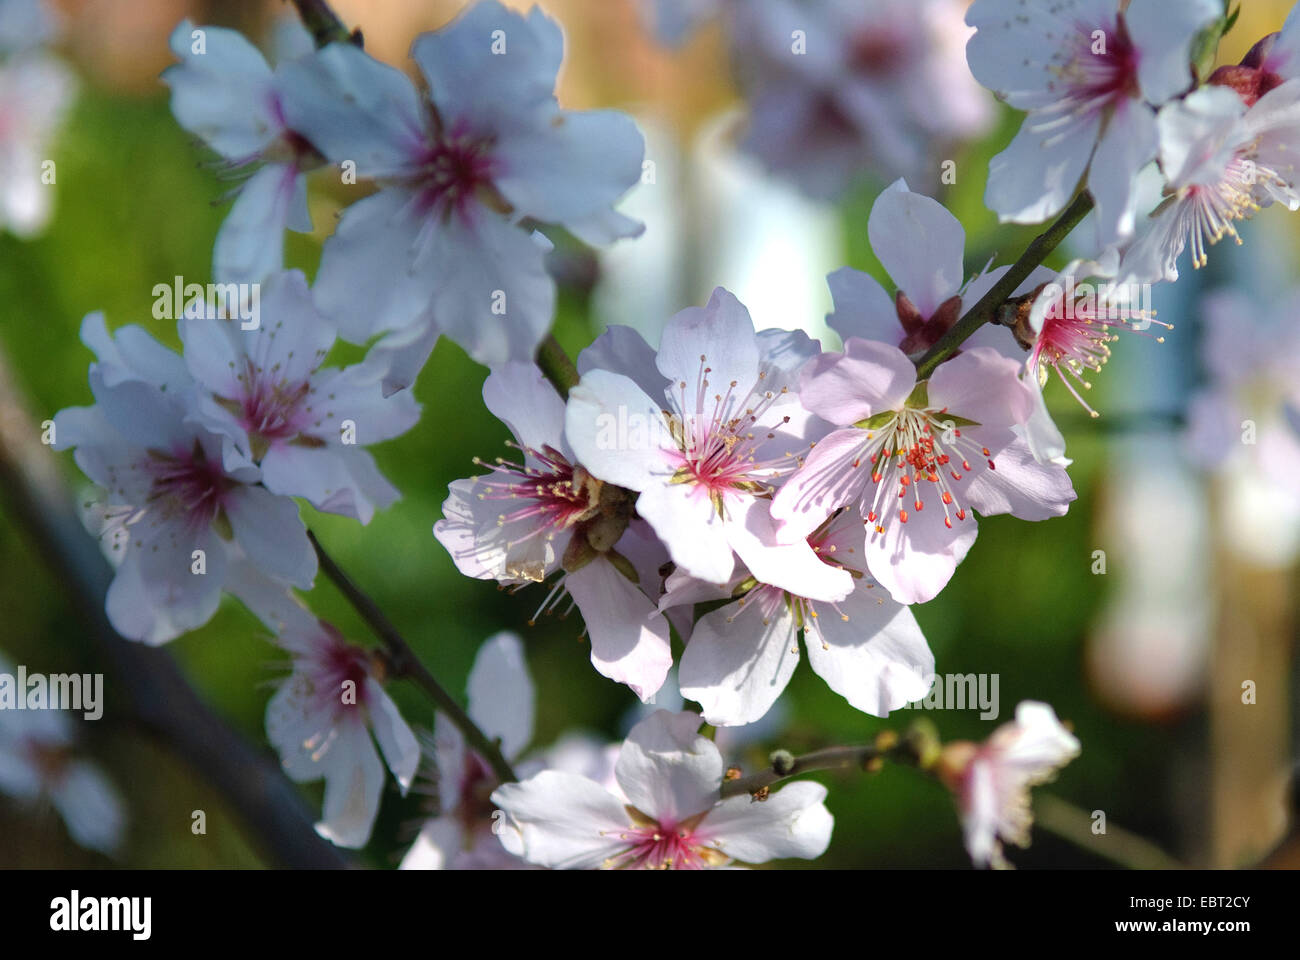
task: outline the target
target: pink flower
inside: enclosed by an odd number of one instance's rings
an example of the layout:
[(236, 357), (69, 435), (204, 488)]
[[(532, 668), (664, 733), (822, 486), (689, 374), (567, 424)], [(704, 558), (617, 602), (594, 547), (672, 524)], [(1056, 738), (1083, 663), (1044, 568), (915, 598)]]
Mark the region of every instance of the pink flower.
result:
[(808, 780), (789, 784), (758, 803), (746, 795), (720, 800), (724, 761), (715, 744), (696, 733), (701, 721), (696, 714), (658, 711), (632, 729), (615, 765), (620, 795), (583, 776), (557, 771), (544, 771), (520, 783), (502, 785), (491, 796), (510, 823), (500, 834), (503, 845), (532, 863), (559, 869), (697, 869), (724, 866), (735, 860), (753, 864), (790, 856), (809, 859), (822, 855), (829, 842), (833, 821), (823, 802), (827, 789)]
[(519, 462), (498, 458), (493, 470), (484, 476), (453, 482), (434, 533), (464, 575), (516, 586), (542, 582), (562, 570), (538, 612), (555, 608), (567, 592), (581, 609), (591, 641), (591, 662), (601, 674), (628, 685), (644, 700), (658, 690), (671, 663), (668, 624), (655, 608), (661, 547), (642, 521), (630, 519), (624, 508), (604, 494), (605, 484), (578, 461), (564, 436), (565, 404), (535, 366), (516, 362), (495, 369), (484, 384), (484, 400), (491, 412), (512, 428)]
[(976, 524), (971, 508), (987, 515), (1006, 513), (1034, 521), (1064, 514), (1075, 494), (1063, 468), (1038, 463), (1017, 430), (1030, 418), (1033, 397), (1018, 377), (1018, 364), (985, 347), (967, 351), (941, 365), (927, 381), (918, 384), (914, 365), (895, 347), (851, 337), (843, 354), (823, 354), (805, 368), (799, 398), (813, 413), (841, 427), (813, 445), (797, 472), (779, 490), (771, 506), (784, 540), (807, 537), (839, 506), (855, 504), (868, 524), (867, 568), (899, 603), (925, 602), (940, 592), (976, 538)]
[(764, 717), (789, 682), (800, 657), (798, 637), (802, 634), (812, 669), (856, 708), (878, 717), (926, 695), (935, 660), (911, 611), (886, 595), (866, 576), (865, 529), (856, 511), (848, 508), (806, 538), (818, 564), (841, 576), (852, 591), (839, 601), (823, 602), (756, 581), (743, 571), (711, 595), (679, 574), (670, 577), (661, 609), (676, 604), (735, 597), (730, 602), (703, 615), (694, 626), (680, 664), (681, 694), (701, 705), (705, 721), (717, 725), (743, 725)]
[(1030, 788), (1053, 780), (1057, 771), (1081, 752), (1078, 740), (1061, 725), (1050, 705), (1027, 700), (1017, 706), (1015, 720), (999, 727), (983, 745), (960, 741), (947, 744), (937, 764), (940, 777), (955, 794), (965, 834), (967, 850), (977, 866), (1009, 867), (1002, 853), (1002, 841), (1025, 847), (1029, 846), (1031, 821)]

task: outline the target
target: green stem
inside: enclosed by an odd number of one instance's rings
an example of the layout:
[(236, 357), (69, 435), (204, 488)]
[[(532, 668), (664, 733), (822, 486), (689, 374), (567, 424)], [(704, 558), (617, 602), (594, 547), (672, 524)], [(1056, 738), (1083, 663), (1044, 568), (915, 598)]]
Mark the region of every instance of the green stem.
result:
[(571, 388), (579, 382), (580, 376), (574, 363), (552, 334), (548, 334), (538, 348), (537, 363), (544, 374), (556, 388), (562, 398), (566, 399)]
[(1093, 207), (1094, 202), (1090, 194), (1085, 191), (1080, 193), (1065, 211), (1042, 233), (1031, 242), (1022, 255), (990, 290), (958, 320), (954, 326), (917, 361), (917, 379), (922, 380), (928, 378), (941, 362), (953, 354), (979, 327), (993, 319), (998, 309), (1064, 239)]
[(321, 569), (340, 591), (384, 645), (394, 676), (412, 680), (426, 692), (436, 705), (461, 732), (471, 748), (486, 760), (501, 783), (517, 781), (517, 777), (500, 750), (499, 742), (488, 737), (473, 721), (455, 699), (441, 686), (433, 675), (421, 662), (413, 650), (375, 602), (358, 587), (328, 554), (313, 533), (308, 533), (317, 554)]

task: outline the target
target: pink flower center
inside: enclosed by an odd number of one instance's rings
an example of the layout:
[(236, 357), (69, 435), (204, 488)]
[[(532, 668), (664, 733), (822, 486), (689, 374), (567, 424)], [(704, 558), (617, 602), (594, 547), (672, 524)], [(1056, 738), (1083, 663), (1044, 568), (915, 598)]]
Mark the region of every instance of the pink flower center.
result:
[(1127, 32), (1123, 17), (1119, 16), (1112, 26), (1101, 25), (1091, 29), (1079, 23), (1071, 34), (1070, 60), (1060, 73), (1066, 88), (1065, 99), (1070, 113), (1084, 113), (1099, 110), (1123, 98), (1140, 96), (1138, 81), (1138, 53)]
[(697, 837), (696, 828), (687, 823), (678, 824), (660, 823), (638, 814), (636, 819), (646, 821), (619, 834), (620, 838), (628, 842), (628, 848), (606, 861), (606, 867), (621, 869), (701, 869), (713, 866), (725, 858)]
[(363, 649), (348, 643), (333, 625), (321, 623), (324, 636), (321, 640), (323, 646), (317, 653), (309, 671), (315, 693), (332, 711), (335, 717), (341, 717), (367, 705), (367, 681), (371, 675), (369, 654)]
[(151, 504), (158, 504), (166, 513), (180, 513), (192, 530), (211, 525), (221, 510), (226, 495), (236, 484), (225, 473), (219, 461), (209, 461), (197, 439), (191, 452), (170, 456), (152, 450), (145, 468), (152, 478), (152, 484), (148, 499)]
[(310, 381), (293, 384), (255, 371), (249, 360), (244, 371), (239, 378), (244, 393), (238, 402), (239, 406), (238, 416), (241, 424), (251, 437), (259, 438), (266, 443), (291, 439), (297, 435), (306, 416), (303, 403), (310, 391)]
[[(791, 467), (791, 459), (784, 455), (772, 460), (761, 459), (761, 448), (775, 437), (775, 427), (789, 422), (790, 416), (785, 416), (767, 426), (760, 425), (776, 403), (788, 393), (788, 387), (760, 392), (752, 390), (746, 395), (738, 394), (736, 381), (729, 382), (725, 392), (709, 394), (711, 369), (703, 355), (695, 396), (689, 396), (687, 382), (679, 381), (677, 395), (671, 397), (676, 403), (676, 412), (668, 414), (668, 424), (679, 449), (671, 458), (675, 467), (673, 483), (691, 483), (713, 500), (721, 515), (724, 511), (724, 496), (738, 491), (750, 494), (770, 492), (770, 480)], [(763, 371), (760, 381), (767, 378)]]
[(441, 216), (454, 211), (463, 216), (468, 213), (468, 203), (486, 189), (491, 189), (495, 166), (491, 152), (492, 142), (488, 139), (474, 136), (463, 124), (457, 124), (429, 143), (420, 159), (417, 180), (421, 190), (418, 202), (423, 210)]
[(498, 526), (530, 521), (528, 530), (520, 541), (541, 534), (550, 535), (591, 517), (597, 509), (598, 489), (585, 470), (570, 463), (564, 455), (547, 444), (540, 451), (529, 448), (519, 448), (537, 464), (517, 464), (498, 457), (491, 465), (476, 457), (474, 464), (492, 469), (493, 473), (474, 480), (479, 499), (508, 501), (513, 507), (498, 516)]

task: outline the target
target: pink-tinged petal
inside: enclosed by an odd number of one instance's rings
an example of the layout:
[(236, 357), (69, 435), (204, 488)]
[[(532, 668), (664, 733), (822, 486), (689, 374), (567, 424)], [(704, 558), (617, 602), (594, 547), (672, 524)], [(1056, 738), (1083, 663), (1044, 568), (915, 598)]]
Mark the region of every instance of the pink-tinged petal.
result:
[[(821, 343), (800, 330), (786, 330), (774, 328), (759, 331), (756, 335), (760, 353), (760, 367), (763, 372), (763, 389), (778, 392), (785, 387), (792, 395), (797, 392), (801, 372), (808, 362), (821, 353)], [(793, 395), (788, 402), (794, 402)]]
[(1131, 0), (1124, 13), (1125, 24), (1134, 43), (1140, 52), (1138, 64), (1138, 80), (1144, 100), (1156, 106), (1186, 91), (1194, 82), (1190, 68), (1192, 43), (1199, 32), (1224, 15), (1224, 6), (1217, 0)]
[(1085, 170), (1101, 128), (1101, 113), (1093, 112), (1071, 121), (1067, 127), (1049, 126), (1033, 113), (1027, 117), (1009, 146), (991, 160), (985, 197), (985, 204), (997, 213), (1001, 222), (1038, 223), (1045, 221), (1063, 210), (1072, 197)]
[(374, 744), (364, 724), (357, 722), (342, 723), (337, 729), (337, 738), (331, 745), (324, 761), (326, 781), (322, 820), (315, 825), (318, 834), (339, 846), (347, 848), (360, 848), (368, 842), (380, 803), (384, 779), (384, 768)]
[(1097, 249), (1103, 249), (1127, 240), (1135, 233), (1138, 199), (1138, 173), (1157, 156), (1157, 139), (1155, 113), (1143, 103), (1125, 99), (1116, 104), (1094, 155), (1088, 177), (1088, 188), (1095, 201), (1095, 215), (1097, 227)]
[(257, 283), (283, 268), (283, 233), (291, 221), (301, 224), (305, 218), (309, 230), (305, 180), (293, 165), (271, 165), (263, 166), (244, 184), (217, 235), (214, 247), (213, 275), (216, 281), (223, 283)]
[(276, 636), (278, 644), (297, 653), (309, 653), (311, 646), (294, 646), (295, 640), (308, 637), (319, 628), (317, 619), (284, 584), (269, 578), (244, 557), (230, 560), (224, 581), (225, 589), (236, 597)]
[(960, 222), (941, 204), (929, 197), (910, 191), (904, 180), (898, 180), (879, 195), (873, 207), (868, 221), (868, 232), (872, 248), (892, 280), (909, 298), (924, 318), (929, 318), (943, 302), (957, 294), (965, 281), (963, 262), (965, 234)]
[[(667, 547), (673, 561), (688, 573), (701, 579), (721, 583), (731, 577), (735, 563), (728, 532), (729, 520), (720, 514), (705, 490), (693, 483), (657, 483), (646, 488), (637, 501), (637, 511), (651, 526)], [(728, 498), (724, 508), (734, 505), (740, 506), (753, 499), (747, 493)]]
[(366, 678), (366, 696), (369, 720), (385, 762), (398, 784), (404, 796), (409, 789), (419, 765), (421, 753), (420, 746), (413, 732), (400, 713), (397, 707), (377, 680)]
[(842, 354), (826, 353), (813, 359), (803, 370), (800, 389), (800, 400), (804, 407), (823, 419), (840, 426), (847, 426), (882, 412), (901, 408), (916, 383), (915, 367), (897, 347), (878, 342), (850, 338)]
[(184, 360), (195, 380), (218, 397), (235, 398), (240, 396), (242, 388), (238, 378), (243, 372), (243, 356), (229, 321), (207, 316), (186, 316), (178, 324), (178, 332), (184, 348)]
[[(668, 391), (675, 396), (684, 393), (691, 413), (713, 409), (712, 396), (726, 393), (733, 380), (737, 385), (737, 394), (742, 398), (756, 382), (759, 369), (759, 351), (753, 323), (748, 311), (738, 298), (719, 286), (713, 292), (706, 306), (687, 308), (670, 319), (664, 329), (657, 358), (657, 369), (672, 382)], [(698, 393), (708, 399), (700, 411), (695, 409), (694, 400)]]
[(261, 463), (263, 485), (272, 492), (284, 496), (304, 497), (318, 510), (355, 518), (363, 524), (370, 523), (376, 508), (388, 507), (399, 498), (399, 492), (379, 474), (369, 453), (359, 448), (311, 448), (286, 444), (276, 444), (266, 453)]
[(547, 223), (583, 222), (610, 208), (641, 179), (645, 140), (631, 117), (615, 110), (595, 111), (557, 111), (542, 122), (502, 129), (492, 151), (499, 168), (493, 183), (519, 213)]
[(1023, 428), (1023, 436), (1035, 460), (1042, 464), (1055, 465), (1063, 468), (1071, 465), (1072, 461), (1065, 456), (1065, 440), (1059, 429), (1055, 424), (1048, 410), (1040, 387), (1036, 377), (1031, 375), (1024, 380), (1034, 400), (1033, 412)]
[(882, 718), (905, 704), (922, 699), (928, 692), (935, 665), (934, 657), (910, 609), (893, 601), (886, 591), (868, 581), (859, 581), (853, 595), (833, 609), (820, 608), (816, 629), (804, 632), (810, 667), (855, 708)]
[(452, 816), (439, 816), (425, 821), (416, 839), (399, 864), (400, 870), (440, 870), (449, 868), (463, 848), (464, 832), (458, 819)]
[(79, 339), (97, 355), (95, 367), (104, 384), (111, 387), (127, 379), (140, 379), (174, 393), (184, 392), (193, 382), (182, 356), (159, 342), (149, 332), (134, 324), (120, 327), (110, 337), (102, 311), (94, 311), (83, 318)]
[(290, 498), (279, 496), (259, 487), (243, 485), (226, 498), (225, 511), (237, 540), (252, 562), (267, 574), (304, 589), (311, 588), (317, 569), (316, 554), (308, 538), (296, 503)]
[(978, 439), (991, 449), (995, 469), (980, 470), (971, 476), (965, 492), (967, 502), (985, 516), (1009, 513), (1023, 520), (1042, 520), (1065, 515), (1069, 504), (1077, 497), (1067, 472), (1059, 465), (1038, 463), (1024, 439), (1010, 434), (998, 435), (979, 431)]
[(433, 244), (418, 245), (427, 219), (419, 213), (413, 192), (390, 187), (346, 207), (333, 234), (325, 242), (313, 292), (319, 311), (348, 342), (363, 343), (378, 332), (412, 325), (427, 311), (437, 280), (428, 254)]
[(779, 523), (778, 540), (785, 543), (798, 542), (809, 536), (838, 507), (858, 500), (870, 479), (871, 464), (861, 459), (868, 442), (868, 431), (851, 427), (833, 432), (817, 443), (796, 472), (790, 476), (776, 494), (770, 508), (771, 517)]
[(722, 781), (724, 766), (721, 754), (712, 741), (698, 734), (702, 719), (694, 713), (659, 710), (634, 726), (623, 745), (616, 762), (615, 775), (619, 786), (632, 806), (665, 825), (671, 825), (710, 809), (716, 801)]
[(409, 388), (418, 377), (440, 336), (440, 331), (432, 322), (426, 309), (409, 327), (390, 333), (371, 347), (367, 355), (367, 361), (373, 361), (385, 371), (382, 381), (382, 395), (386, 398)]
[(820, 784), (808, 781), (799, 781), (788, 784), (773, 792), (762, 803), (756, 803), (748, 796), (730, 797), (711, 810), (701, 823), (698, 834), (710, 844), (737, 861), (753, 864), (788, 858), (814, 859), (824, 853), (829, 844), (833, 827), (833, 818), (824, 803), (828, 790)]
[(834, 302), (834, 312), (826, 317), (827, 323), (846, 342), (850, 337), (894, 343), (901, 339), (902, 332), (894, 300), (871, 275), (848, 267), (844, 267), (827, 276), (827, 282)]
[(1157, 124), (1161, 168), (1170, 186), (1179, 187), (1195, 184), (1212, 185), (1222, 178), (1225, 169), (1239, 147), (1250, 138), (1241, 122), (1247, 107), (1230, 87), (1206, 86), (1161, 109), (1157, 116)]
[(879, 585), (884, 587), (897, 602), (902, 604), (923, 603), (933, 598), (943, 589), (976, 539), (977, 530), (974, 516), (967, 510), (964, 520), (951, 516), (951, 529), (944, 524), (945, 515), (936, 499), (924, 510), (910, 511), (907, 522), (900, 521), (894, 488), (881, 484), (872, 505), (874, 512), (884, 518), (884, 533), (870, 530), (866, 551), (868, 568)]
[(579, 462), (597, 478), (638, 492), (662, 485), (670, 478), (674, 469), (668, 453), (676, 449), (662, 413), (662, 400), (651, 399), (631, 378), (602, 370), (593, 370), (571, 389), (567, 403), (565, 434)]
[(103, 417), (128, 444), (145, 450), (154, 449), (171, 453), (191, 449), (195, 435), (194, 428), (184, 423), (183, 418), (187, 411), (182, 397), (167, 394), (153, 384), (137, 380), (122, 380), (112, 387), (105, 382), (104, 369), (97, 365), (91, 368), (88, 378), (92, 393)]
[(656, 352), (633, 327), (613, 324), (578, 355), (576, 365), (582, 377), (594, 370), (604, 370), (631, 378), (649, 397), (657, 398), (662, 397), (669, 381), (656, 369)]
[[(152, 644), (162, 643), (208, 622), (218, 607), (226, 564), (226, 547), (208, 527), (192, 532), (181, 519), (159, 521), (146, 515), (132, 530), (132, 542), (108, 592), (107, 612), (116, 629), (125, 636)], [(193, 573), (193, 555), (196, 550), (203, 551), (206, 573)], [(140, 610), (129, 609), (134, 602), (140, 605)]]
[(604, 558), (598, 558), (565, 577), (564, 585), (582, 612), (591, 644), (591, 660), (598, 672), (617, 682), (626, 684), (645, 702), (661, 687), (672, 661), (668, 623), (645, 594)]
[(490, 130), (505, 129), (520, 123), (538, 108), (553, 107), (555, 79), (563, 56), (564, 39), (558, 24), (536, 6), (525, 16), (491, 0), (467, 7), (456, 19), (438, 31), (419, 35), (412, 45), (411, 54), (427, 80), (431, 96), (446, 124), (454, 124), (460, 117), (470, 117)]
[(526, 448), (537, 451), (548, 446), (568, 456), (571, 452), (564, 437), (566, 409), (564, 400), (534, 364), (515, 362), (494, 368), (485, 381), (483, 389), (484, 404), (494, 416), (508, 425), (518, 442)]
[(1036, 701), (1024, 701), (1017, 705), (1014, 725), (1005, 738), (996, 731), (991, 741), (998, 749), (998, 759), (1001, 764), (1016, 768), (1022, 773), (1031, 776), (1039, 775), (1048, 770), (1053, 770), (1078, 755), (1080, 748), (1079, 741), (1060, 722), (1050, 705)]
[(434, 228), (429, 254), (434, 281), (431, 304), (433, 322), (443, 334), (458, 343), (476, 361), (491, 366), (513, 361), (531, 362), (554, 317), (555, 284), (544, 266), (544, 237), (530, 234), (484, 206), (454, 217)]
[(977, 348), (963, 352), (940, 365), (930, 377), (928, 388), (929, 406), (994, 429), (1026, 422), (1032, 412), (1032, 396), (1019, 378), (1020, 366), (1014, 361), (988, 348)]
[[(191, 606), (170, 609), (156, 606), (140, 570), (140, 551), (128, 550), (109, 587), (106, 598), (106, 613), (114, 629), (124, 637), (151, 645), (160, 645), (207, 622), (215, 613), (220, 601), (220, 579), (193, 577), (204, 590)], [(225, 562), (223, 551), (218, 562)]]
[[(541, 581), (554, 572), (571, 536), (571, 531), (560, 532), (552, 541), (538, 532), (539, 523), (536, 517), (500, 522), (501, 501), (480, 496), (477, 478), (458, 480), (449, 485), (449, 496), (443, 505), (444, 518), (434, 525), (433, 532), (462, 574), (479, 579), (494, 579), (504, 582)], [(490, 481), (502, 478), (503, 474), (489, 474)], [(513, 482), (514, 477), (506, 477), (504, 482)]]
[(853, 592), (853, 578), (847, 571), (822, 561), (805, 540), (784, 544), (778, 543), (776, 525), (769, 512), (769, 501), (752, 499), (743, 515), (733, 515), (728, 531), (731, 544), (750, 572), (759, 582), (780, 588), (798, 597), (829, 602), (841, 600)]
[(706, 722), (721, 726), (736, 726), (753, 722), (764, 716), (787, 686), (799, 661), (797, 625), (779, 589), (758, 587), (739, 601), (709, 612), (697, 622), (679, 665), (679, 681), (683, 697), (700, 703)]
[(183, 63), (165, 69), (161, 78), (172, 90), (171, 109), (181, 127), (204, 140), (213, 149), (228, 158), (246, 158), (256, 154), (283, 131), (283, 123), (275, 116), (271, 86), (271, 71), (260, 52), (237, 31), (218, 27), (202, 27), (204, 53), (194, 53), (194, 24), (187, 19), (178, 24), (169, 38), (170, 49)]
[(414, 173), (426, 141), (425, 112), (415, 87), (403, 72), (376, 60), (351, 43), (332, 43), (305, 59), (282, 65), (276, 75), (276, 86), (288, 126), (305, 137), (333, 163), (353, 162), (358, 177), (379, 178)]
[(509, 758), (518, 756), (532, 739), (535, 693), (526, 662), (522, 643), (517, 635), (503, 631), (492, 636), (480, 647), (469, 675), (467, 686), (469, 716), (489, 737), (500, 738), (502, 753)]
[(511, 827), (518, 833), (518, 848), (510, 850), (533, 863), (554, 869), (596, 869), (630, 844), (619, 838), (630, 826), (622, 799), (585, 777), (557, 771), (544, 771), (520, 783), (503, 784), (492, 793), (491, 800), (508, 815)]

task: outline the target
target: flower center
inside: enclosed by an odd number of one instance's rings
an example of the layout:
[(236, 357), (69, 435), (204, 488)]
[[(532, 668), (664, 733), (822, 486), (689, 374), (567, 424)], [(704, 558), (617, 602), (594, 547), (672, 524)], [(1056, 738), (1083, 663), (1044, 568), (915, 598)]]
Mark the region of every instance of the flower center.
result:
[(678, 823), (666, 823), (658, 821), (629, 806), (627, 810), (634, 825), (619, 834), (620, 838), (628, 842), (628, 848), (605, 861), (605, 868), (624, 869), (701, 869), (725, 863), (729, 858), (709, 846), (695, 833), (704, 815), (700, 814)]
[(171, 456), (152, 450), (145, 468), (152, 477), (152, 484), (148, 499), (151, 504), (159, 504), (167, 514), (180, 513), (192, 529), (200, 529), (213, 523), (220, 513), (225, 495), (236, 485), (226, 475), (219, 462), (209, 461), (197, 439), (189, 454)]
[(457, 124), (429, 144), (419, 164), (418, 182), (421, 188), (419, 202), (423, 210), (442, 216), (454, 211), (464, 214), (468, 202), (486, 190), (491, 192), (494, 167), (490, 140), (472, 135), (464, 125)]

